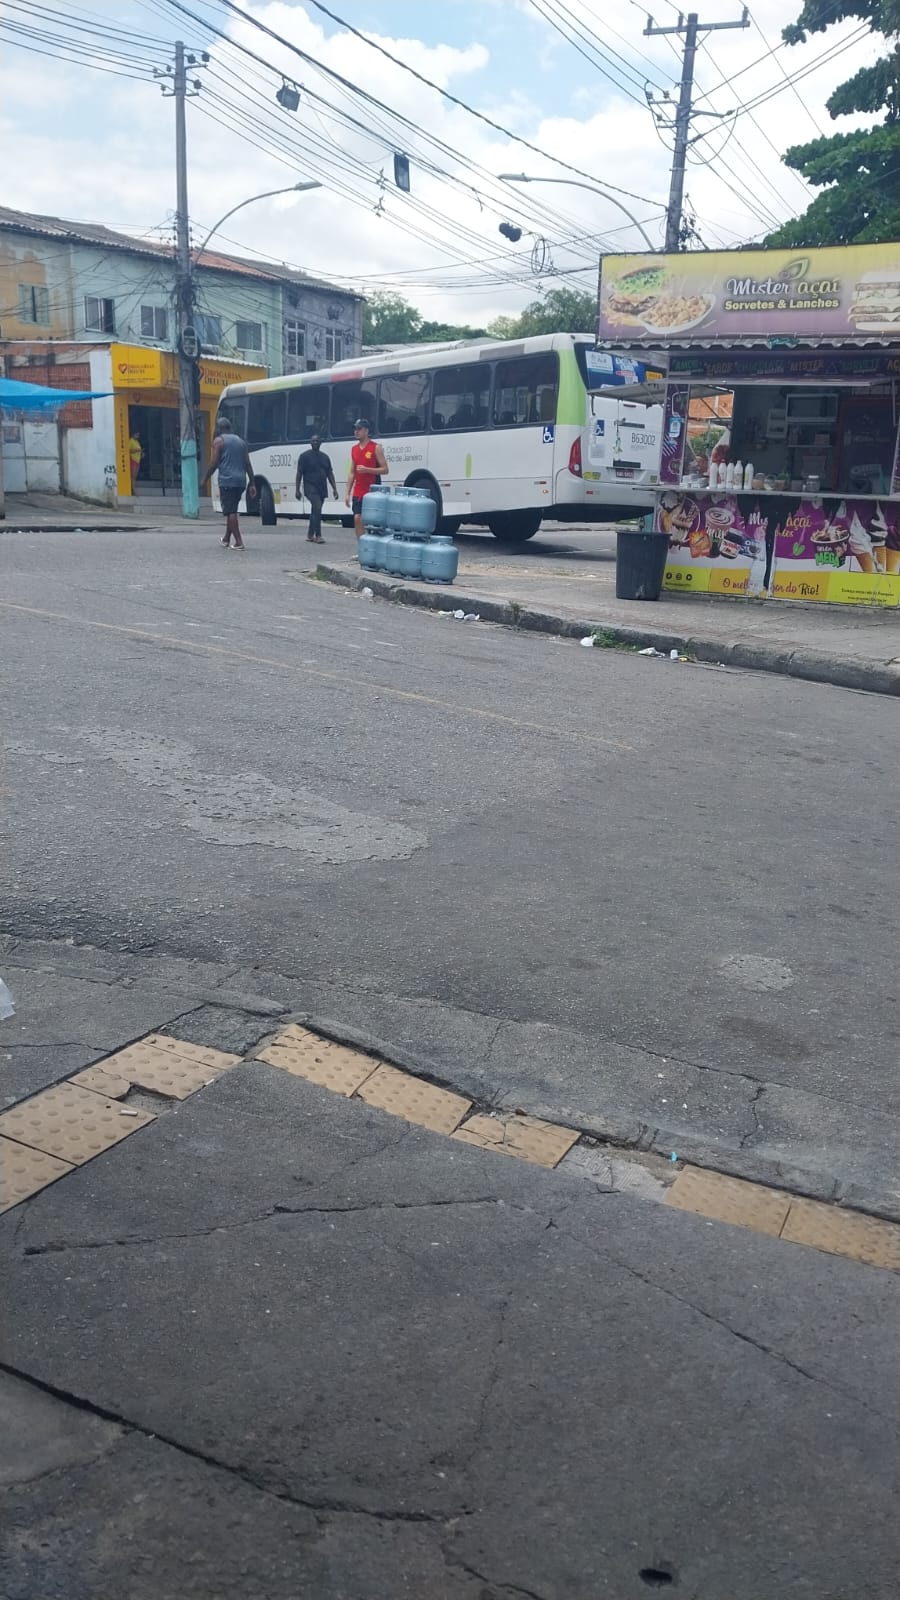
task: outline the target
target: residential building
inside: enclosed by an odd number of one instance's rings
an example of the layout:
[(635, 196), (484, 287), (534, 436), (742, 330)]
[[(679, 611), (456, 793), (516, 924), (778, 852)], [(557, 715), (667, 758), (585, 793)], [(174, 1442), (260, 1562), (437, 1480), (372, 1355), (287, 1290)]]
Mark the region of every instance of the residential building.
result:
[[(56, 477), (67, 491), (110, 502), (132, 499), (126, 442), (138, 431), (145, 451), (137, 486), (138, 495), (177, 495), (180, 475), (176, 333), (174, 311), (175, 267), (173, 245), (117, 233), (102, 226), (0, 209), (0, 356), (9, 375), (60, 386), (112, 390), (112, 402), (94, 402), (61, 415)], [(356, 355), (361, 347), (362, 297), (283, 266), (252, 262), (205, 248), (195, 266), (195, 323), (202, 347), (198, 423), (201, 462), (209, 452), (218, 396), (228, 382), (316, 368)], [(47, 424), (41, 425), (41, 488), (51, 479)], [(92, 449), (75, 442), (74, 433), (99, 427)], [(46, 377), (62, 368), (80, 368), (76, 376)], [(28, 481), (27, 448), (21, 473)], [(30, 432), (20, 429), (24, 448)]]

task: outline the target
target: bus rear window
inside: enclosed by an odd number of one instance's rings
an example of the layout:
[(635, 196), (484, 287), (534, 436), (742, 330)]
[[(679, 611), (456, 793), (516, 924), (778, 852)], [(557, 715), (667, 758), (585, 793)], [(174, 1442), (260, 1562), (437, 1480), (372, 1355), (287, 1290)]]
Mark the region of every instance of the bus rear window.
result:
[(558, 357), (552, 350), (510, 360), (501, 360), (496, 363), (493, 402), (493, 422), (495, 427), (527, 426), (555, 421), (558, 384)]

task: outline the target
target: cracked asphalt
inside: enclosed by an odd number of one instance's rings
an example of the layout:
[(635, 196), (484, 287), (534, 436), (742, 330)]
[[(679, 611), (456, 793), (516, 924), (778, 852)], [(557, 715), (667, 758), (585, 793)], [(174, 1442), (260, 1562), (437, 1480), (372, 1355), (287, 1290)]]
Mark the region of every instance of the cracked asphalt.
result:
[(884, 1334), (896, 1312), (893, 1276), (640, 1202), (432, 1135), (257, 1063), (236, 1069), (132, 1138), (0, 1220), (7, 1315), (0, 1336), (1, 1385), (10, 1446), (3, 1474), (0, 1588), (5, 1600), (223, 1600), (510, 1600), (639, 1600), (657, 1580), (696, 1600), (756, 1600), (767, 1594), (847, 1600), (893, 1594), (896, 1542), (890, 1502), (896, 1439), (895, 1357)]
[[(401, 612), (309, 583), (295, 533), (255, 534), (246, 559), (224, 555), (209, 530), (14, 536), (2, 542), (2, 612), (7, 645), (0, 971), (16, 995), (17, 1015), (0, 1025), (0, 1105), (11, 1104), (154, 1029), (243, 1054), (289, 1012), (487, 1103), (521, 1107), (608, 1137), (890, 1212), (896, 1205), (895, 995), (882, 974), (896, 908), (884, 854), (892, 704), (822, 686), (680, 667)], [(692, 1600), (885, 1600), (894, 1593), (897, 1547), (889, 1499), (896, 1460), (896, 1289), (890, 1274), (635, 1199), (565, 1168), (551, 1174), (423, 1132), (258, 1064), (246, 1064), (1, 1219), (0, 1382), (10, 1445), (0, 1476), (0, 1595), (15, 1600), (640, 1600), (655, 1587)]]

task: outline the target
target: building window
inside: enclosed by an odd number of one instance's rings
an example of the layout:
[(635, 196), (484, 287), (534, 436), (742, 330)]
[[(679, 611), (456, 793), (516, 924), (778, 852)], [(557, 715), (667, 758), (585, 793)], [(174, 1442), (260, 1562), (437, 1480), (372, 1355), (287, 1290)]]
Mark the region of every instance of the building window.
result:
[(202, 313), (195, 313), (193, 322), (201, 347), (208, 350), (220, 346), (222, 341), (222, 331), (221, 320), (219, 316)]
[(235, 342), (237, 348), (244, 351), (262, 351), (264, 347), (263, 338), (263, 327), (261, 323), (246, 321), (238, 321), (236, 325)]
[(141, 305), (140, 309), (141, 329), (142, 338), (165, 343), (168, 337), (168, 313), (166, 308), (150, 305)]
[(304, 358), (306, 350), (306, 331), (305, 324), (296, 320), (285, 320), (285, 352), (289, 357)]
[(30, 285), (18, 285), (18, 317), (20, 322), (45, 325), (50, 324), (49, 295), (46, 287)]
[(93, 296), (85, 296), (84, 305), (84, 324), (86, 330), (110, 334), (114, 334), (116, 330), (115, 323), (115, 303), (113, 299), (102, 298)]
[(343, 333), (336, 330), (326, 330), (324, 337), (325, 355), (326, 362), (331, 363), (340, 362), (343, 358)]

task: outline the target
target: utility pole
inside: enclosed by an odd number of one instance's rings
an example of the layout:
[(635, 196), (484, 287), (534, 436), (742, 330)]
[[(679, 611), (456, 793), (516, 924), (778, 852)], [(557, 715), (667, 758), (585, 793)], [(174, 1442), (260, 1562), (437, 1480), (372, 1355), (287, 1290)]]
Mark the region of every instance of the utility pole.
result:
[(176, 218), (175, 297), (179, 386), (180, 455), (182, 508), (185, 518), (197, 519), (199, 515), (199, 485), (197, 440), (196, 387), (199, 346), (193, 324), (194, 284), (190, 237), (187, 170), (186, 99), (200, 90), (199, 79), (188, 82), (187, 67), (206, 63), (208, 56), (186, 56), (183, 41), (176, 41), (173, 67), (153, 70), (155, 77), (172, 82), (172, 89), (163, 88), (163, 95), (174, 98), (176, 118)]
[(197, 431), (194, 389), (195, 377), (194, 359), (186, 354), (186, 332), (192, 328), (194, 290), (191, 255), (187, 179), (186, 105), (187, 87), (184, 43), (178, 40), (175, 47), (174, 92), (176, 119), (176, 164), (177, 186), (176, 217), (176, 322), (178, 341), (180, 438), (182, 509), (185, 518), (199, 518), (199, 483), (197, 453)]
[(701, 24), (697, 13), (689, 13), (686, 18), (679, 12), (678, 25), (658, 27), (649, 16), (644, 36), (684, 35), (684, 45), (679, 99), (675, 119), (675, 137), (666, 225), (665, 252), (676, 252), (680, 250), (685, 173), (691, 121), (694, 114), (692, 104), (694, 68), (699, 33), (749, 27), (749, 10), (745, 7), (740, 21)]

